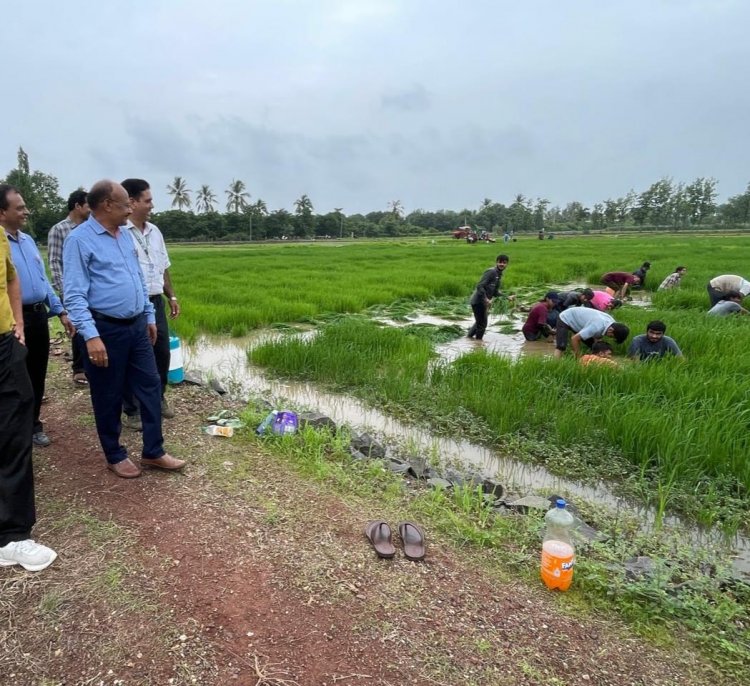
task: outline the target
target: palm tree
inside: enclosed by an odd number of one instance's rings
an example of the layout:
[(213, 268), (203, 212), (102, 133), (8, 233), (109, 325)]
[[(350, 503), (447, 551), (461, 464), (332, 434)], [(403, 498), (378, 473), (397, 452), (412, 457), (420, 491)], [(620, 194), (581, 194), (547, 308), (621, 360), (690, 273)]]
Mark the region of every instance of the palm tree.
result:
[(228, 198), (226, 207), (228, 212), (239, 213), (244, 210), (248, 203), (250, 196), (246, 189), (245, 183), (240, 180), (233, 180), (228, 188), (225, 192)]
[(174, 179), (172, 184), (167, 186), (168, 193), (173, 196), (171, 207), (177, 207), (178, 210), (189, 209), (191, 205), (190, 191), (187, 187), (187, 182), (182, 176), (176, 176)]
[(250, 206), (252, 211), (256, 214), (262, 216), (268, 216), (268, 211), (266, 203), (262, 199), (258, 199), (257, 201)]
[(213, 192), (208, 185), (202, 185), (196, 196), (196, 207), (199, 212), (207, 213), (214, 211), (214, 206), (217, 201), (216, 195)]
[(401, 218), (403, 214), (404, 210), (403, 211), (403, 206), (400, 200), (393, 200), (388, 203), (388, 210), (393, 216), (397, 218)]
[(337, 208), (339, 207), (333, 209), (339, 220), (340, 226), (340, 238), (343, 238), (343, 223), (344, 217), (343, 212), (343, 208)]
[(314, 208), (309, 196), (304, 193), (301, 197), (294, 202), (296, 214), (301, 215), (307, 215), (311, 214)]

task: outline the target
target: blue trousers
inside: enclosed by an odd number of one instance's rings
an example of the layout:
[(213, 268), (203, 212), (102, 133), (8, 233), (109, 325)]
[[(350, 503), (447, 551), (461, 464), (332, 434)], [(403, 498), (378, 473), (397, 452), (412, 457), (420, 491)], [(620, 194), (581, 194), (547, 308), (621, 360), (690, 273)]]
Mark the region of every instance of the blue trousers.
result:
[(143, 443), (142, 458), (158, 458), (165, 454), (161, 424), (161, 387), (153, 350), (147, 334), (146, 316), (142, 315), (130, 324), (116, 323), (96, 319), (97, 328), (108, 354), (108, 367), (100, 367), (93, 365), (86, 354), (84, 358), (85, 371), (88, 378), (92, 403), (98, 435), (107, 462), (114, 464), (127, 458), (127, 450), (120, 442), (123, 395), (130, 391), (140, 404), (143, 432)]

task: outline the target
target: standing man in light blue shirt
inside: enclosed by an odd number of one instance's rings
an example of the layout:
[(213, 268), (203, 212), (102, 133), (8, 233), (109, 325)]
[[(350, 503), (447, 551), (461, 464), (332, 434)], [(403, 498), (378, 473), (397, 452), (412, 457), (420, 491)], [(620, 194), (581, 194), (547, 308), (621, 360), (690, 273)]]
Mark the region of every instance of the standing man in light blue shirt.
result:
[(33, 444), (39, 447), (48, 447), (51, 442), (40, 420), (41, 403), (44, 395), (49, 356), (49, 334), (48, 319), (50, 315), (59, 316), (66, 331), (72, 337), (75, 331), (60, 300), (49, 283), (42, 258), (33, 239), (21, 231), (29, 216), (29, 211), (21, 195), (13, 187), (2, 185), (0, 189), (4, 201), (0, 205), (0, 223), (4, 228), (11, 250), (11, 255), (20, 281), (24, 319), (24, 333), (27, 350), (26, 364), (34, 393)]
[(120, 442), (122, 404), (125, 391), (131, 391), (140, 403), (143, 429), (142, 467), (179, 471), (186, 463), (164, 452), (161, 424), (161, 389), (152, 346), (157, 335), (153, 305), (149, 300), (144, 279), (131, 236), (123, 227), (131, 211), (128, 194), (121, 185), (108, 180), (95, 183), (88, 195), (91, 217), (69, 235), (64, 244), (63, 253), (64, 270), (63, 281), (65, 302), (73, 322), (86, 343), (87, 356), (84, 360), (98, 434), (109, 469), (122, 478), (140, 477), (141, 469), (128, 458), (126, 449)]

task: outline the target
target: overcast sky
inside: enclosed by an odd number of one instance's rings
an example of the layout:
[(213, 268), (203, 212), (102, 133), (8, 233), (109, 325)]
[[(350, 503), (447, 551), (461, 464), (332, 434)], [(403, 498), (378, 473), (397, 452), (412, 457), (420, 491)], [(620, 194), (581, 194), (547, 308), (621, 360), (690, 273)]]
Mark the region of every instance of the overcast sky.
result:
[(386, 208), (388, 201), (400, 199), (406, 210), (477, 207), (485, 197), (508, 204), (517, 193), (548, 198), (554, 205), (579, 200), (587, 204), (641, 190), (664, 175), (688, 182), (699, 176), (716, 177), (722, 198), (743, 192), (750, 178), (750, 91), (748, 87), (750, 4), (747, 0), (462, 0), (67, 0), (28, 0), (3, 6), (2, 52), (5, 101), (0, 108), (0, 175), (14, 167), (19, 144), (28, 152), (32, 167), (58, 176), (62, 195), (102, 178), (142, 177), (150, 180), (159, 210), (170, 204), (165, 188), (175, 175), (184, 175), (191, 190), (208, 183), (224, 205), (226, 188), (233, 178), (244, 180), (253, 199), (263, 198), (270, 209), (291, 206), (302, 193), (308, 193), (318, 213), (342, 206), (347, 214)]

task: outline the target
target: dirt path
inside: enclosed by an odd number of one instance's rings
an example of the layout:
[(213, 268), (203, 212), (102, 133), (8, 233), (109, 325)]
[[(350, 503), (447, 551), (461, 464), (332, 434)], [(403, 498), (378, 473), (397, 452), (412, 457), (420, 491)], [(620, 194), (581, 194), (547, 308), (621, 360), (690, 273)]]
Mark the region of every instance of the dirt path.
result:
[[(467, 554), (431, 539), (426, 563), (376, 560), (361, 533), (365, 521), (380, 515), (365, 501), (338, 495), (319, 483), (304, 478), (257, 442), (218, 440), (198, 433), (202, 413), (220, 406), (219, 400), (198, 389), (182, 388), (171, 394), (179, 416), (165, 425), (169, 450), (191, 462), (184, 475), (148, 473), (136, 480), (121, 480), (104, 469), (85, 391), (72, 388), (58, 365), (54, 365), (44, 417), (54, 445), (36, 454), (39, 518), (36, 537), (58, 549), (60, 559), (44, 573), (33, 575), (16, 568), (0, 572), (0, 685), (177, 684), (290, 686), (432, 684), (656, 684), (717, 683), (691, 655), (662, 653), (608, 618), (574, 617), (560, 612), (555, 594), (490, 574)], [(139, 434), (126, 435), (133, 453), (138, 454)]]

